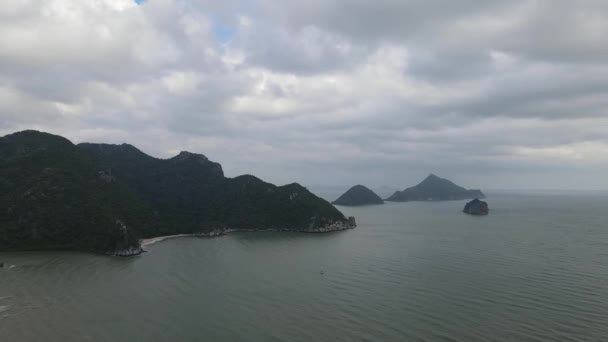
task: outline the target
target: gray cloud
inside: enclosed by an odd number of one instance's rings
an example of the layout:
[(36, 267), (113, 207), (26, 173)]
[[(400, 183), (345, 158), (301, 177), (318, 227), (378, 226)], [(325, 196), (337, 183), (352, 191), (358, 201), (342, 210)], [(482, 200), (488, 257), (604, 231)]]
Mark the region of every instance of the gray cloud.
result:
[(43, 2), (8, 0), (0, 9), (0, 134), (31, 127), (64, 135), (75, 141), (129, 142), (156, 156), (167, 157), (184, 149), (200, 152), (222, 163), (228, 175), (251, 173), (276, 183), (341, 184), (359, 183), (405, 187), (432, 171), (471, 187), (608, 188), (605, 174), (608, 170), (608, 45), (603, 43), (608, 33), (608, 5), (603, 1), (438, 1), (361, 1), (232, 0), (226, 1), (148, 0), (140, 7), (131, 0), (102, 0), (94, 2), (51, 0)]

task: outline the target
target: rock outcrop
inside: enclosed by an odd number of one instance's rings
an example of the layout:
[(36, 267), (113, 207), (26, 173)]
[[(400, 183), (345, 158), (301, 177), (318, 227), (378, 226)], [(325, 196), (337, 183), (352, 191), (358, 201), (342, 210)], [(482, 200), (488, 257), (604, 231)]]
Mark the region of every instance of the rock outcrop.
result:
[(135, 246), (129, 248), (107, 252), (106, 254), (111, 256), (126, 257), (136, 256), (141, 254), (146, 251), (144, 251), (140, 246)]
[(350, 206), (373, 205), (380, 204), (384, 204), (384, 201), (378, 195), (368, 188), (362, 185), (356, 185), (351, 188), (332, 203), (335, 205)]
[(344, 230), (353, 229), (356, 227), (356, 223), (355, 218), (351, 216), (345, 221), (337, 221), (326, 225), (321, 227), (312, 227), (302, 231), (308, 233), (323, 233), (340, 231)]
[(490, 214), (489, 213), (489, 208), (487, 203), (476, 198), (475, 199), (471, 201), (466, 204), (463, 210), (463, 212), (471, 215), (481, 216)]
[(314, 233), (323, 233), (347, 230), (356, 228), (357, 224), (355, 218), (351, 216), (344, 221), (341, 220), (329, 223), (319, 226), (315, 224), (316, 218), (311, 219), (311, 223), (308, 227), (295, 229), (286, 227), (282, 228), (270, 228), (248, 229), (239, 229), (217, 228), (210, 231), (193, 234), (190, 236), (205, 238), (221, 236), (237, 232), (258, 232), (263, 231), (286, 232), (293, 231), (291, 232)]

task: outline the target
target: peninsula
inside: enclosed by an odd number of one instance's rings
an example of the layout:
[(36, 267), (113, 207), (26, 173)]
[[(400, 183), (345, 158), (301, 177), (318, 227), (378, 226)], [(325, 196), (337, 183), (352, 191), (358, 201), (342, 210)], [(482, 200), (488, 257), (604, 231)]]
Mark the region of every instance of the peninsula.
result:
[(0, 241), (0, 251), (60, 249), (92, 251), (121, 256), (135, 255), (142, 252), (140, 240), (172, 235), (217, 236), (228, 232), (265, 230), (319, 233), (355, 228), (354, 218), (347, 218), (328, 202), (316, 196), (297, 183), (277, 187), (248, 174), (233, 178), (225, 177), (221, 166), (201, 154), (183, 152), (170, 159), (153, 158), (130, 145), (85, 144), (75, 145), (63, 137), (35, 131), (24, 131), (0, 137)]

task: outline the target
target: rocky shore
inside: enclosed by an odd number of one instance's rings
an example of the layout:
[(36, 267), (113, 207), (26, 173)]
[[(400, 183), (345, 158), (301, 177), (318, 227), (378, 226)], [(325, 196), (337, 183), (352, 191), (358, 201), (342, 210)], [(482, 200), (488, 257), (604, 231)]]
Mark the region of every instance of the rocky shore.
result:
[(353, 229), (356, 227), (356, 222), (354, 217), (349, 217), (346, 222), (336, 222), (317, 228), (312, 228), (302, 231), (309, 233), (323, 233), (340, 231), (344, 230)]
[(141, 254), (145, 252), (141, 246), (136, 246), (138, 247), (131, 247), (131, 248), (112, 251), (106, 252), (106, 254), (111, 256), (126, 257), (136, 256)]

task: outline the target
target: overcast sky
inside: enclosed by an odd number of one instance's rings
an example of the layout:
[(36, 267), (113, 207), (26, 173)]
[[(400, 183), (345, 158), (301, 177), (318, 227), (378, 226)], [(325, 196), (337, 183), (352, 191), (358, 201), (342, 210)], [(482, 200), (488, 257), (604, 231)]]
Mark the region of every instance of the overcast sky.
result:
[(602, 0), (459, 0), (221, 0), (149, 0), (137, 3), (133, 0), (2, 0), (0, 7), (0, 135), (24, 129), (37, 129), (65, 136), (75, 142), (127, 142), (156, 157), (168, 158), (183, 150), (201, 153), (222, 164), (228, 176), (250, 173), (273, 183), (287, 183), (386, 186), (406, 188), (432, 172), (472, 188), (503, 188), (608, 189), (608, 1)]

